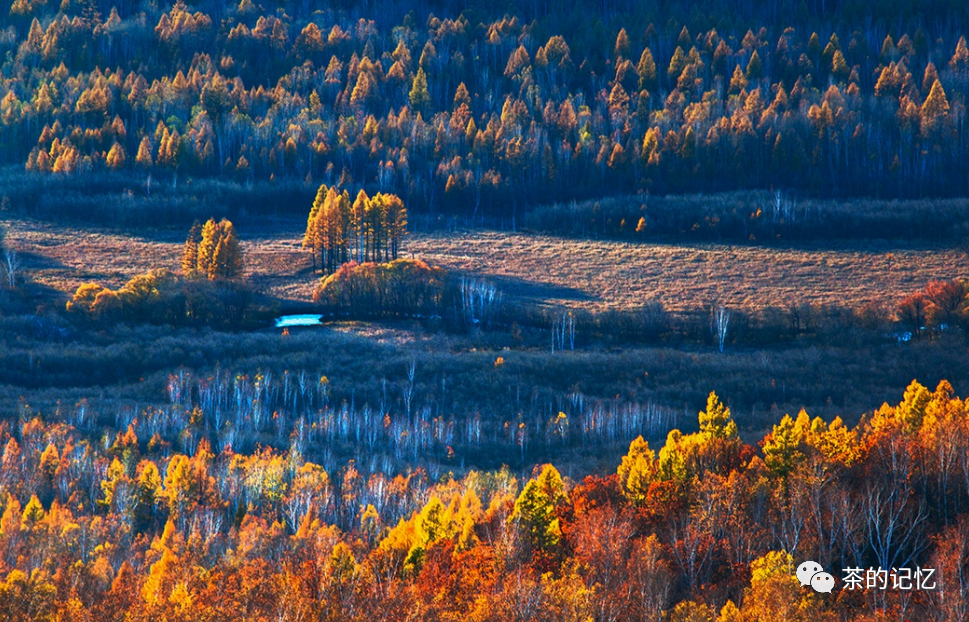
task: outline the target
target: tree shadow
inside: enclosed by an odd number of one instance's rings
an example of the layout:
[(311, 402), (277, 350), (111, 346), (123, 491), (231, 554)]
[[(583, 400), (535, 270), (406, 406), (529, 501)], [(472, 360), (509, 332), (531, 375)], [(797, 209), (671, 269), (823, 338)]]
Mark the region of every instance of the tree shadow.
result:
[(505, 296), (509, 296), (522, 301), (543, 304), (550, 301), (589, 302), (602, 300), (600, 296), (572, 287), (538, 282), (516, 277), (497, 275), (468, 273), (461, 275), (472, 279), (480, 279), (492, 282)]

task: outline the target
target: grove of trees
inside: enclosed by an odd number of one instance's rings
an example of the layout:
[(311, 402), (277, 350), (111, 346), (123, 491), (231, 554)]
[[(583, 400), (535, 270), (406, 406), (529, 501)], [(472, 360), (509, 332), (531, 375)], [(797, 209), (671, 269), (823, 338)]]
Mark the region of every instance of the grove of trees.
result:
[(315, 302), (337, 312), (359, 317), (406, 316), (428, 317), (434, 314), (440, 316), (449, 302), (455, 303), (456, 292), (448, 274), (441, 267), (432, 267), (420, 260), (398, 259), (385, 263), (367, 262), (362, 264), (352, 261), (342, 265), (335, 273), (321, 280), (313, 296)]
[(320, 186), (308, 216), (302, 246), (311, 249), (315, 268), (319, 257), (319, 265), (324, 274), (334, 273), (339, 266), (349, 261), (364, 262), (385, 262), (397, 259), (402, 238), (406, 235), (407, 211), (401, 199), (397, 195), (378, 193), (371, 198), (362, 188), (352, 202), (348, 190), (339, 191), (336, 187), (327, 188), (325, 184)]
[(232, 222), (225, 219), (218, 222), (210, 218), (203, 227), (197, 220), (193, 225), (185, 242), (182, 259), (182, 274), (186, 277), (214, 280), (219, 279), (235, 279), (241, 277), (244, 269), (243, 258)]
[[(412, 434), (436, 434), (436, 420), (422, 423), (407, 412), (371, 412), (372, 423), (356, 428), (329, 398), (329, 379), (276, 378), (220, 372), (219, 377), (193, 379), (182, 372), (169, 378), (169, 404), (116, 419), (117, 426), (95, 441), (89, 434), (95, 416), (86, 401), (44, 417), (22, 403), (19, 421), (0, 421), (0, 605), (10, 621), (261, 619), (312, 620), (477, 620), (810, 621), (911, 619), (960, 622), (967, 612), (969, 556), (969, 411), (944, 380), (933, 391), (913, 381), (897, 406), (883, 405), (854, 428), (807, 415), (783, 416), (755, 447), (741, 440), (728, 407), (712, 392), (692, 434), (673, 429), (657, 452), (631, 427), (628, 451), (607, 474), (567, 477), (549, 463), (519, 477), (506, 469), (430, 478), (422, 463), (430, 449)], [(916, 567), (936, 568), (935, 591), (842, 590), (841, 567)], [(374, 449), (403, 442), (416, 448), (414, 455), (373, 471), (354, 463), (334, 464), (328, 449), (336, 440), (380, 429)], [(820, 595), (800, 586), (793, 571), (801, 560), (814, 559), (839, 579), (834, 594)], [(240, 452), (229, 431), (238, 424), (237, 434), (266, 431), (278, 440)], [(562, 412), (548, 428), (570, 437), (569, 416)]]

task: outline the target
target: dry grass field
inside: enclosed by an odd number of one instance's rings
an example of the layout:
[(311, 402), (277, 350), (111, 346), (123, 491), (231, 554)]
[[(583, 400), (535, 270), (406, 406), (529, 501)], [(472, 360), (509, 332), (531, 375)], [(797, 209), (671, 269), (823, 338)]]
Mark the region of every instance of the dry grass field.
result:
[[(889, 303), (933, 280), (969, 276), (969, 257), (963, 250), (947, 248), (882, 246), (755, 247), (708, 244), (661, 244), (582, 240), (496, 232), (416, 233), (407, 238), (403, 253), (450, 269), (496, 281), (508, 298), (589, 309), (619, 309), (659, 299), (671, 310), (685, 310), (716, 301), (738, 307), (750, 308), (797, 303), (845, 303), (856, 306), (871, 301)], [(157, 266), (177, 270), (185, 231), (159, 230), (148, 236), (132, 236), (105, 230), (68, 227), (33, 221), (10, 221), (8, 241), (21, 252), (35, 282), (51, 289), (52, 303), (88, 280), (116, 287), (135, 274)], [(273, 296), (296, 301), (309, 301), (316, 280), (308, 253), (300, 249), (302, 222), (244, 222), (238, 227), (254, 284)]]
[(654, 244), (574, 240), (550, 237), (491, 233), (475, 233), (414, 238), (406, 249), (427, 261), (455, 269), (492, 276), (503, 282), (506, 291), (587, 308), (603, 309), (635, 306), (657, 299), (673, 310), (687, 309), (717, 301), (747, 309), (792, 303), (835, 303), (863, 304), (870, 301), (894, 302), (899, 295), (920, 289), (928, 280), (969, 275), (969, 256), (959, 249), (855, 247), (779, 248), (699, 244)]

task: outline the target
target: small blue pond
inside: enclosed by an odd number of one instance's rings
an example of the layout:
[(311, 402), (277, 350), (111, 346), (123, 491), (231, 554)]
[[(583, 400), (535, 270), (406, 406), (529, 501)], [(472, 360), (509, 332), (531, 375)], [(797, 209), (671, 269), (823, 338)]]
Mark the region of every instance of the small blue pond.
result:
[(287, 315), (275, 318), (275, 328), (283, 328), (301, 326), (316, 326), (320, 325), (322, 316), (318, 314), (300, 314), (296, 315)]

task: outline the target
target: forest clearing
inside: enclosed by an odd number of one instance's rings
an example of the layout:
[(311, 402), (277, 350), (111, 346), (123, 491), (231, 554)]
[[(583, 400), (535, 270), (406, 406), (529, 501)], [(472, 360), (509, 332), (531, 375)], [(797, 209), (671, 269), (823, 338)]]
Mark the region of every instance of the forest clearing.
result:
[[(969, 255), (961, 249), (944, 246), (854, 242), (819, 245), (736, 245), (705, 243), (665, 243), (586, 240), (484, 230), (458, 232), (418, 232), (407, 235), (401, 252), (468, 276), (493, 281), (505, 296), (533, 303), (596, 311), (634, 308), (649, 302), (660, 302), (671, 311), (687, 311), (717, 303), (748, 310), (808, 304), (858, 306), (870, 303), (890, 305), (932, 280), (969, 275)], [(22, 254), (36, 284), (52, 289), (51, 298), (65, 298), (84, 282), (93, 280), (117, 285), (154, 267), (178, 268), (185, 232), (181, 229), (143, 231), (139, 236), (92, 227), (58, 225), (40, 221), (10, 220), (8, 238)], [(248, 277), (258, 289), (284, 302), (310, 302), (316, 281), (309, 252), (301, 248), (303, 222), (294, 221), (255, 221), (240, 230)]]

